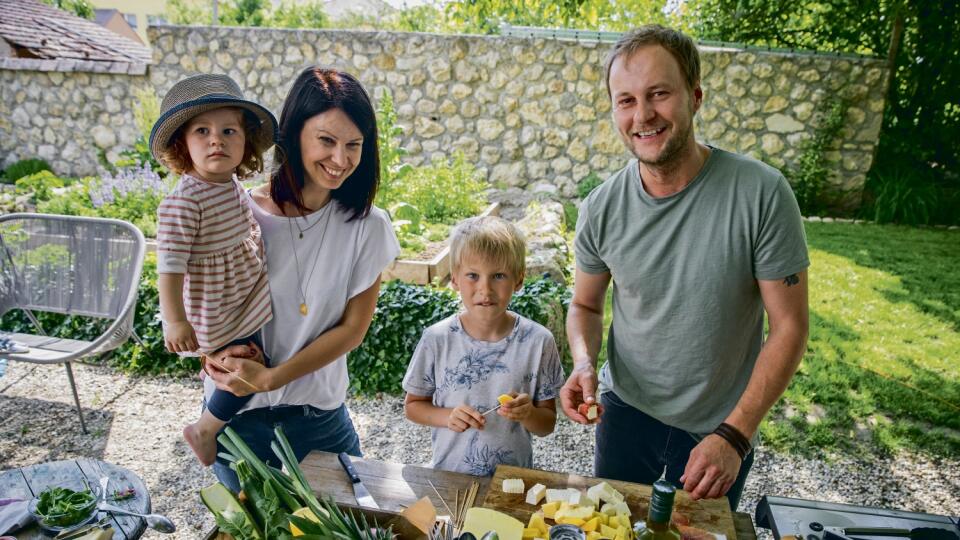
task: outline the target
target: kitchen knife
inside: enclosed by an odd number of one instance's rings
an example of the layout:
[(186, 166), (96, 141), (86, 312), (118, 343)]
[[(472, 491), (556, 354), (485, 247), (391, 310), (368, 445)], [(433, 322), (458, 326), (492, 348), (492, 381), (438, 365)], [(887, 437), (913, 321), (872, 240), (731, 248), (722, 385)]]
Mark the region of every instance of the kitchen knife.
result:
[(355, 497), (360, 507), (378, 509), (380, 508), (374, 500), (356, 472), (348, 453), (342, 452), (338, 454), (338, 460), (348, 475), (352, 483)]

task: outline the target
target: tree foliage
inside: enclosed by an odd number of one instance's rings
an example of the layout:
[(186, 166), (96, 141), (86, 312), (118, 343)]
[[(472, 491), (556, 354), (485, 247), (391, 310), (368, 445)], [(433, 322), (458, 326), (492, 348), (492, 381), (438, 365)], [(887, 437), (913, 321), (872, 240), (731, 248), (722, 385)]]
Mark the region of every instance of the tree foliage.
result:
[(613, 2), (606, 0), (555, 0), (551, 1), (523, 0), (455, 0), (446, 4), (445, 13), (453, 30), (469, 33), (497, 34), (501, 24), (542, 27), (616, 31), (629, 29), (644, 23), (678, 24), (680, 20), (676, 13), (668, 14), (664, 12), (665, 0), (624, 0)]
[[(856, 0), (830, 0), (795, 2), (759, 0), (690, 0), (689, 6), (694, 32), (700, 39), (738, 42), (755, 45), (867, 54), (887, 57), (895, 26), (902, 22), (902, 37), (896, 49), (877, 155), (870, 173), (867, 188), (878, 185), (889, 191), (891, 178), (910, 183), (932, 182), (942, 193), (942, 209), (930, 213), (930, 220), (941, 220), (953, 212), (945, 206), (956, 201), (960, 186), (960, 101), (956, 90), (960, 87), (960, 2), (956, 0), (879, 0), (875, 2)], [(867, 200), (884, 200), (867, 193)], [(901, 192), (920, 192), (903, 188)]]
[[(325, 28), (331, 25), (320, 0), (313, 0), (306, 2), (299, 2), (295, 0), (287, 0), (276, 3), (266, 0), (229, 0), (218, 3), (218, 24), (226, 26), (268, 27), (283, 28)], [(166, 9), (167, 17), (172, 24), (210, 24), (213, 20), (212, 3), (205, 0), (168, 0)]]
[(95, 14), (95, 9), (89, 0), (42, 0), (47, 4), (62, 10), (69, 12), (86, 19), (93, 19)]

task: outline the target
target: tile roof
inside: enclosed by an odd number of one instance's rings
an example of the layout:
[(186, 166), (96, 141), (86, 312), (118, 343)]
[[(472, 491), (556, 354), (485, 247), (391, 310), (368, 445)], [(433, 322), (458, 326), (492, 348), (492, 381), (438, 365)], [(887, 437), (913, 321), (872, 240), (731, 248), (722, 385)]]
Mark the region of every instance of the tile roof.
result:
[(98, 62), (152, 63), (152, 53), (150, 48), (119, 35), (91, 21), (34, 0), (0, 0), (0, 37), (42, 59), (71, 59)]

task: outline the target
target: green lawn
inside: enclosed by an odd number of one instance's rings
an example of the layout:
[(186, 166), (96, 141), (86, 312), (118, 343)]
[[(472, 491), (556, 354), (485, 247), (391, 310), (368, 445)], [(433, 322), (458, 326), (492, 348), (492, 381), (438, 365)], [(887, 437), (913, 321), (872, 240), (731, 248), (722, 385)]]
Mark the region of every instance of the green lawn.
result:
[[(903, 447), (941, 456), (960, 457), (960, 249), (960, 232), (877, 225), (837, 223), (806, 223), (811, 258), (810, 279), (810, 338), (808, 351), (791, 386), (761, 428), (766, 445), (779, 450), (808, 454), (857, 451), (886, 452)], [(610, 305), (608, 296), (605, 320), (609, 325)]]

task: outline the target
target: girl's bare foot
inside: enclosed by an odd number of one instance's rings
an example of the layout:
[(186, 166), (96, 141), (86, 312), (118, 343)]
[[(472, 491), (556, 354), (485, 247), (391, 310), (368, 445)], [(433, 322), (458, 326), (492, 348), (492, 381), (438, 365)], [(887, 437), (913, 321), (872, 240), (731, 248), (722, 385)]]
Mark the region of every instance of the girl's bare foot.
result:
[(216, 431), (211, 432), (201, 429), (200, 422), (188, 425), (183, 430), (183, 434), (184, 438), (202, 465), (209, 466), (215, 462), (217, 453)]

